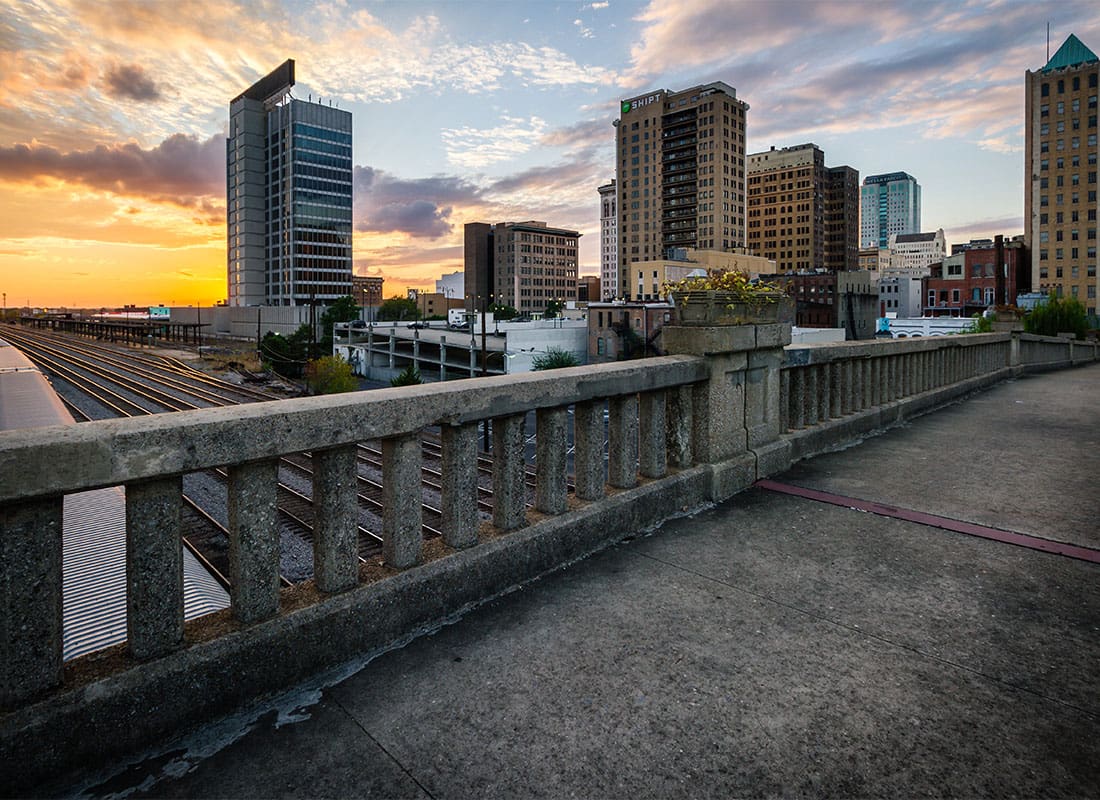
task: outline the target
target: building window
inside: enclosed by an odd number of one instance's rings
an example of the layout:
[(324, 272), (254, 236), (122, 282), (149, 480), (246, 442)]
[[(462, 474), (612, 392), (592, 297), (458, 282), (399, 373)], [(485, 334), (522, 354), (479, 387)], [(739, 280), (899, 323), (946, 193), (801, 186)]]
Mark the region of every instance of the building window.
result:
[(597, 355), (604, 355), (606, 351), (605, 341), (603, 337), (597, 337)]
[(952, 289), (952, 303), (957, 305), (960, 301), (960, 289)]

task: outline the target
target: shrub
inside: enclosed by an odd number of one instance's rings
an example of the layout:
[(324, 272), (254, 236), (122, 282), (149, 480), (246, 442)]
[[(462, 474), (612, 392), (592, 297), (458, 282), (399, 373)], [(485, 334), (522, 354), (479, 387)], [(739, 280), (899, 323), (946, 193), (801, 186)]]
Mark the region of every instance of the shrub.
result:
[(350, 365), (341, 358), (334, 356), (327, 356), (306, 363), (305, 374), (307, 382), (314, 394), (331, 394), (352, 391), (358, 388), (358, 383), (354, 376)]
[(1054, 336), (1064, 332), (1072, 332), (1077, 339), (1084, 339), (1087, 329), (1087, 318), (1085, 306), (1077, 299), (1072, 297), (1059, 298), (1051, 293), (1046, 301), (1034, 308), (1024, 319), (1025, 332), (1039, 335)]
[(572, 353), (555, 348), (548, 348), (546, 352), (532, 357), (532, 370), (544, 370), (577, 366), (581, 364)]
[(420, 373), (415, 364), (410, 363), (401, 373), (390, 381), (391, 386), (395, 387), (399, 386), (418, 385), (423, 383)]

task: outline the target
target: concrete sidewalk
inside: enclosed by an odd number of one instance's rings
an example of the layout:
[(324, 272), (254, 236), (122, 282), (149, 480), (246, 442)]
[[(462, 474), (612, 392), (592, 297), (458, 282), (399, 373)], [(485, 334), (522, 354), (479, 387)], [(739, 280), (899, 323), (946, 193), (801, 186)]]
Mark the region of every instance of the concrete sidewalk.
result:
[[(387, 654), (323, 692), (282, 699), (283, 713), (258, 709), (252, 730), (236, 739), (243, 718), (206, 729), (169, 752), (90, 790), (94, 795), (137, 790), (135, 797), (246, 797), (632, 797), (778, 795), (1100, 796), (1100, 565), (754, 488), (715, 509), (673, 522), (482, 607), (454, 624)], [(850, 449), (802, 463), (777, 480), (1094, 547), (1100, 546), (1097, 481), (1100, 465), (1100, 365), (1011, 382)]]

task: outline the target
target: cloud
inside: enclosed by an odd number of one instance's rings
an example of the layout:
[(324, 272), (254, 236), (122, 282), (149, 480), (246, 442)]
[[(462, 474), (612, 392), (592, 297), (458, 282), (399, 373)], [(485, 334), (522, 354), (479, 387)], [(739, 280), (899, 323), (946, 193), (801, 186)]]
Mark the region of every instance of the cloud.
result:
[(510, 160), (526, 153), (535, 147), (547, 128), (547, 123), (536, 115), (527, 119), (504, 117), (501, 123), (493, 128), (477, 129), (468, 127), (443, 129), (441, 135), (449, 162), (459, 168), (476, 171), (498, 162)]
[(573, 22), (574, 26), (578, 27), (582, 38), (595, 38), (592, 29), (585, 27), (581, 19), (575, 19)]
[(604, 9), (608, 8), (610, 4), (608, 0), (604, 0), (601, 2), (595, 2), (588, 4), (583, 8), (587, 9), (596, 10)]
[(435, 239), (452, 233), (454, 228), (451, 218), (455, 205), (475, 205), (481, 201), (481, 190), (473, 184), (459, 177), (441, 176), (419, 179), (402, 179), (368, 166), (354, 168), (353, 179), (355, 226), (356, 231), (380, 233), (400, 233), (415, 238)]
[(82, 185), (123, 195), (131, 195), (169, 201), (207, 211), (212, 209), (208, 198), (224, 196), (225, 168), (225, 138), (219, 134), (204, 140), (183, 134), (177, 134), (146, 150), (134, 143), (98, 146), (90, 150), (63, 152), (51, 146), (18, 144), (0, 149), (0, 180), (32, 182), (45, 178)]
[(142, 67), (137, 64), (123, 64), (110, 68), (105, 76), (108, 93), (117, 98), (141, 101), (154, 101), (161, 98), (161, 93), (154, 81), (149, 78)]

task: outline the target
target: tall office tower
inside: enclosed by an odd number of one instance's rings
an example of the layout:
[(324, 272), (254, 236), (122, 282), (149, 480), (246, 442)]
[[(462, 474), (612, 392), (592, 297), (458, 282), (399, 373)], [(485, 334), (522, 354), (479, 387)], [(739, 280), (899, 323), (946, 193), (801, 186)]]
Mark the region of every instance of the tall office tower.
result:
[(736, 99), (736, 90), (723, 82), (715, 82), (676, 92), (661, 89), (620, 102), (620, 118), (615, 121), (619, 238), (618, 265), (619, 297), (632, 297), (630, 281), (635, 263), (662, 260), (674, 249), (687, 248), (732, 251), (745, 246), (745, 127), (748, 104)]
[(327, 303), (352, 293), (352, 114), (329, 106), (295, 99), (289, 94), (294, 82), (294, 61), (290, 59), (231, 101), (227, 162), (228, 301), (230, 306), (307, 304), (313, 301)]
[(1100, 59), (1072, 34), (1042, 68), (1025, 74), (1025, 244), (1031, 255), (1032, 285), (1035, 290), (1076, 297), (1085, 305), (1088, 314), (1097, 314), (1098, 274), (1097, 237), (1098, 196), (1097, 191), (1097, 102)]
[(549, 227), (545, 222), (466, 223), (464, 230), (465, 265), (464, 270), (466, 308), (473, 310), (487, 309), (494, 304), (512, 306), (523, 315), (543, 312), (551, 301), (564, 301), (576, 298), (579, 232)]
[(600, 297), (593, 299), (611, 300), (618, 296), (619, 289), (618, 272), (618, 245), (616, 201), (617, 201), (616, 182), (614, 178), (610, 183), (599, 187), (601, 210), (601, 226), (600, 249), (601, 256), (600, 279)]
[(902, 171), (883, 175), (867, 176), (861, 189), (861, 224), (860, 246), (886, 248), (891, 234), (917, 233), (921, 232), (921, 189), (915, 178)]
[(858, 265), (858, 171), (846, 166), (829, 168), (824, 165), (824, 151), (811, 143), (778, 149), (747, 155), (747, 240), (749, 249), (755, 254), (774, 261), (777, 271), (792, 271), (825, 268), (832, 271), (857, 269)]
[(859, 269), (859, 205), (860, 191), (858, 170), (848, 166), (826, 167), (825, 194), (825, 268), (831, 271), (850, 271)]
[(825, 171), (823, 150), (811, 143), (747, 155), (747, 245), (752, 252), (775, 262), (777, 271), (810, 270), (824, 266), (825, 250)]

